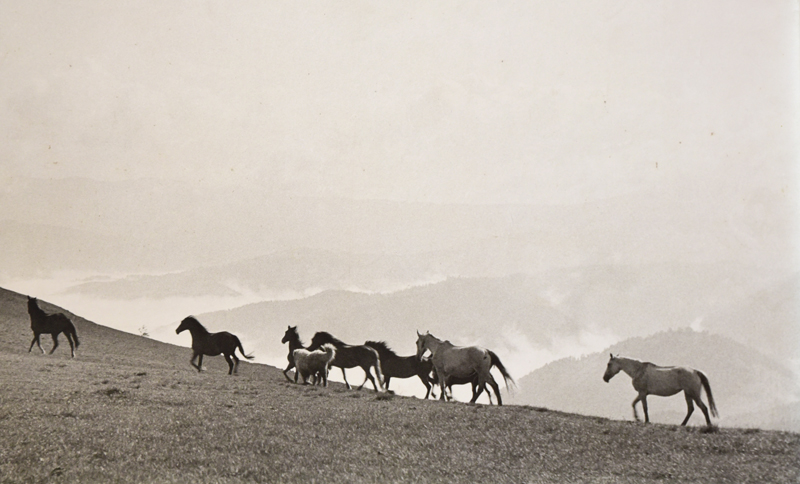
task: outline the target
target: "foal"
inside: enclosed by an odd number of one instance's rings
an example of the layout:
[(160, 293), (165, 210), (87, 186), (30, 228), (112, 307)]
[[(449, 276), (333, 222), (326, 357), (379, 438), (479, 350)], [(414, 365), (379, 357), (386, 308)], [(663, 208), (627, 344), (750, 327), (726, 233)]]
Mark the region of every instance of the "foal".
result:
[(336, 350), (334, 346), (330, 344), (325, 344), (320, 349), (313, 351), (309, 351), (303, 348), (297, 349), (293, 352), (293, 357), (296, 368), (296, 373), (302, 376), (304, 385), (308, 384), (308, 378), (310, 375), (313, 379), (313, 384), (316, 385), (322, 380), (323, 386), (327, 387), (328, 381), (328, 376), (330, 365), (336, 354)]

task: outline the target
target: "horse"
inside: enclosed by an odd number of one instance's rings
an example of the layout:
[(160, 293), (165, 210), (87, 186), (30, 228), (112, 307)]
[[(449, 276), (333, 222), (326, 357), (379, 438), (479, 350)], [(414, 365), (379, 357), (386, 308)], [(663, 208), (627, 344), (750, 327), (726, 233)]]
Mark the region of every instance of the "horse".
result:
[(402, 357), (398, 356), (384, 341), (366, 341), (364, 345), (375, 349), (379, 354), (381, 370), (383, 374), (385, 390), (389, 390), (390, 379), (393, 377), (400, 378), (410, 378), (414, 376), (418, 376), (426, 388), (425, 400), (429, 397), (432, 388), (430, 377), (433, 367), (432, 362), (427, 358), (418, 358), (414, 355)]
[(51, 334), (54, 345), (51, 350), (50, 355), (54, 352), (58, 346), (58, 335), (63, 332), (68, 340), (71, 350), (71, 357), (75, 357), (75, 350), (79, 345), (79, 341), (76, 330), (74, 325), (66, 315), (62, 313), (46, 314), (38, 305), (38, 299), (28, 296), (28, 311), (31, 322), (31, 328), (34, 335), (29, 348), (29, 354), (34, 344), (36, 344), (44, 355), (45, 352), (40, 343), (40, 334)]
[[(489, 399), (489, 403), (492, 404), (492, 398), (491, 393), (488, 388), (480, 387), (476, 373), (469, 377), (457, 378), (451, 376), (446, 383), (446, 388), (450, 389), (450, 394), (445, 397), (452, 399), (452, 385), (471, 384), (473, 395), (475, 401), (482, 394), (485, 389)], [(506, 381), (507, 387), (509, 383), (514, 384), (513, 379), (507, 371), (497, 355), (492, 350), (487, 350), (491, 358), (492, 367), (497, 367)], [(438, 384), (438, 377), (434, 371), (430, 380), (433, 385)]]
[[(180, 334), (183, 330), (188, 330), (192, 337), (192, 345), (193, 355), (189, 363), (198, 370), (198, 372), (202, 371), (202, 366), (203, 356), (215, 356), (223, 354), (229, 366), (229, 376), (237, 371), (239, 360), (234, 352), (238, 348), (243, 357), (251, 361), (254, 357), (245, 353), (238, 337), (228, 332), (209, 333), (207, 329), (202, 326), (196, 318), (192, 316), (187, 316), (180, 324), (176, 330), (176, 334)], [(194, 361), (199, 358), (197, 365)]]
[[(377, 350), (368, 346), (362, 345), (355, 346), (346, 344), (329, 333), (325, 332), (317, 332), (312, 339), (311, 344), (308, 349), (310, 351), (316, 350), (324, 344), (332, 344), (336, 349), (336, 355), (331, 365), (341, 368), (344, 380), (348, 389), (352, 388), (346, 380), (345, 368), (361, 367), (364, 371), (366, 376), (364, 382), (358, 387), (359, 391), (366, 384), (367, 380), (371, 381), (376, 392), (383, 391), (383, 378), (380, 366), (380, 358)], [(371, 373), (371, 369), (374, 369), (375, 375), (374, 379)]]
[[(475, 346), (463, 347), (456, 346), (448, 341), (441, 340), (427, 332), (424, 336), (417, 331), (417, 357), (421, 357), (428, 350), (432, 354), (431, 359), (437, 374), (441, 391), (440, 400), (446, 400), (445, 389), (451, 378), (467, 378), (471, 380), (477, 378), (479, 387), (485, 387), (487, 382), (492, 388), (497, 398), (498, 405), (502, 405), (502, 400), (498, 386), (490, 371), (492, 366), (492, 357), (488, 349)], [(507, 387), (514, 381), (507, 372), (502, 372)], [(475, 403), (480, 392), (474, 394), (470, 403)]]
[(603, 379), (607, 383), (620, 371), (627, 373), (632, 379), (633, 388), (639, 393), (632, 404), (635, 420), (640, 421), (636, 408), (636, 403), (641, 401), (645, 416), (645, 423), (649, 422), (648, 408), (646, 399), (647, 395), (666, 396), (671, 396), (683, 391), (685, 396), (688, 410), (687, 414), (680, 426), (685, 426), (694, 410), (693, 402), (697, 403), (704, 415), (708, 427), (712, 426), (708, 409), (701, 399), (701, 389), (705, 390), (712, 416), (719, 417), (712, 394), (709, 381), (705, 374), (698, 370), (682, 367), (662, 367), (651, 363), (618, 356), (611, 355)]
[[(292, 369), (296, 367), (293, 355), (294, 351), (298, 349), (305, 349), (297, 331), (297, 326), (288, 326), (287, 330), (284, 335), (281, 341), (284, 344), (288, 342), (289, 344), (289, 351), (287, 358), (289, 364), (283, 372), (284, 375), (288, 382), (292, 382), (287, 373)], [(294, 383), (298, 383), (298, 374), (296, 370)]]
[(300, 374), (303, 378), (303, 385), (308, 384), (308, 377), (312, 376), (314, 385), (318, 384), (321, 379), (323, 386), (327, 387), (329, 367), (336, 354), (336, 350), (334, 346), (330, 344), (326, 344), (314, 351), (309, 351), (303, 348), (297, 349), (293, 352), (293, 357), (296, 367), (296, 374)]

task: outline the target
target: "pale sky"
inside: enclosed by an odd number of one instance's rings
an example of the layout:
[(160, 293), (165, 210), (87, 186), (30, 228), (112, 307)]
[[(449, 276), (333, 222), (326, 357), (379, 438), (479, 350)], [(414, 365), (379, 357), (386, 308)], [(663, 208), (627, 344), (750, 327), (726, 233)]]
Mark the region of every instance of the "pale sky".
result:
[[(697, 313), (661, 325), (688, 326), (718, 307), (737, 308), (741, 298), (758, 297), (798, 275), (798, 155), (800, 151), (800, 22), (798, 0), (723, 0), (447, 2), (142, 1), (0, 1), (0, 246), (0, 282), (67, 269), (113, 273), (175, 271), (242, 260), (296, 247), (393, 255), (444, 250), (471, 275), (545, 271), (560, 267), (626, 264), (651, 275), (669, 265), (697, 267), (698, 278), (676, 282), (701, 302)], [(111, 324), (123, 301), (62, 302), (102, 324)], [(206, 299), (128, 312), (162, 315), (164, 328), (178, 316), (166, 310), (195, 313), (217, 309)], [(651, 301), (636, 301), (635, 318), (619, 323), (650, 331)], [(45, 284), (54, 298), (70, 281), (8, 286), (13, 290), (34, 292)], [(720, 273), (737, 275), (743, 287), (712, 279)], [(733, 269), (704, 276), (705, 263)], [(606, 345), (608, 328), (600, 327), (594, 345)], [(598, 304), (612, 320), (622, 311)], [(589, 287), (590, 294), (602, 301), (602, 287)], [(152, 303), (131, 294), (129, 303)]]
[(734, 200), (744, 192), (785, 190), (795, 201), (798, 142), (798, 9), (795, 1), (669, 1), (649, 2), (402, 2), (398, 4), (353, 1), (342, 4), (290, 2), (2, 2), (0, 21), (0, 101), (5, 115), (0, 118), (0, 177), (87, 177), (103, 181), (151, 177), (214, 185), (257, 185), (278, 195), (462, 203), (574, 203), (638, 191), (674, 193), (681, 197), (707, 189), (700, 202), (716, 197)]

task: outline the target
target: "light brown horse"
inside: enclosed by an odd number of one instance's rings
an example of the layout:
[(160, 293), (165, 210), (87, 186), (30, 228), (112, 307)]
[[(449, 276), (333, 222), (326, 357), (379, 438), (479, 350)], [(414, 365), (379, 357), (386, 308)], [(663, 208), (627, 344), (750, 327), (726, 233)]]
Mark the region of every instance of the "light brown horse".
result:
[[(448, 383), (454, 379), (467, 379), (468, 382), (477, 377), (478, 393), (474, 392), (470, 403), (474, 403), (487, 383), (493, 388), (499, 406), (503, 404), (499, 388), (490, 371), (492, 366), (492, 357), (488, 349), (475, 346), (463, 347), (456, 346), (449, 342), (438, 339), (428, 332), (424, 336), (417, 331), (417, 357), (420, 358), (427, 351), (431, 352), (431, 360), (437, 375), (441, 391), (440, 400), (446, 400), (445, 389)], [(512, 379), (505, 373), (506, 385)]]
[(621, 370), (627, 373), (632, 379), (633, 388), (639, 393), (632, 403), (634, 419), (639, 420), (636, 408), (636, 403), (641, 402), (645, 416), (645, 423), (649, 422), (648, 408), (646, 399), (647, 395), (666, 396), (671, 396), (683, 391), (686, 399), (688, 410), (687, 414), (681, 425), (686, 425), (694, 410), (693, 402), (697, 403), (704, 415), (708, 426), (712, 426), (708, 409), (701, 399), (701, 391), (705, 390), (712, 415), (718, 417), (717, 411), (708, 379), (701, 371), (683, 367), (662, 367), (651, 363), (618, 356), (612, 354), (603, 377), (606, 383)]

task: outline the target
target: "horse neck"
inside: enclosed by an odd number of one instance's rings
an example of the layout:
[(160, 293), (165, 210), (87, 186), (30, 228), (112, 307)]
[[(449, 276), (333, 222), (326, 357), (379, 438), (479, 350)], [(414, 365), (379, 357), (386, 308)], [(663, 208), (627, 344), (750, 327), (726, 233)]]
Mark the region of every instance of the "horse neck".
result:
[(425, 346), (430, 350), (433, 355), (438, 349), (444, 342), (435, 337), (429, 334), (425, 341)]
[(191, 325), (188, 329), (193, 339), (199, 339), (208, 337), (210, 334), (210, 332), (200, 325), (198, 324), (196, 325)]
[(620, 357), (616, 357), (621, 369), (632, 378), (636, 376), (643, 368), (645, 364), (641, 361), (630, 358)]
[(297, 349), (304, 349), (304, 346), (302, 342), (299, 337), (299, 335), (295, 334), (290, 338), (288, 342), (289, 344), (289, 351), (293, 351)]

